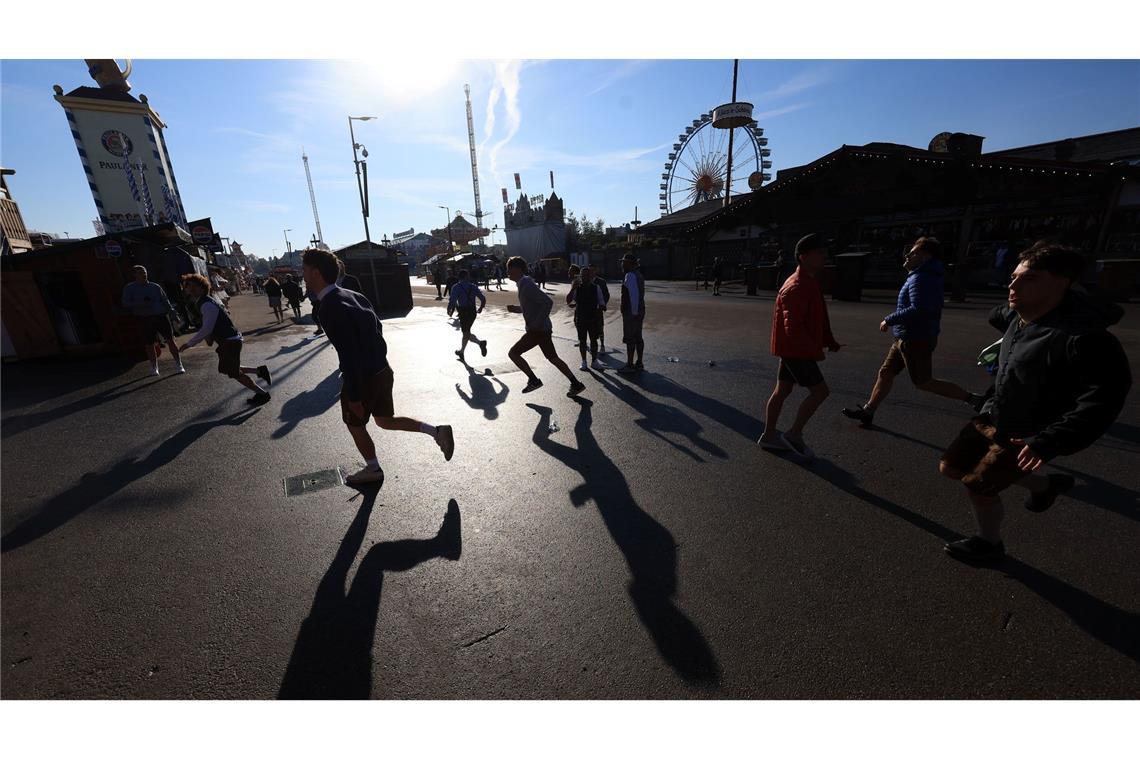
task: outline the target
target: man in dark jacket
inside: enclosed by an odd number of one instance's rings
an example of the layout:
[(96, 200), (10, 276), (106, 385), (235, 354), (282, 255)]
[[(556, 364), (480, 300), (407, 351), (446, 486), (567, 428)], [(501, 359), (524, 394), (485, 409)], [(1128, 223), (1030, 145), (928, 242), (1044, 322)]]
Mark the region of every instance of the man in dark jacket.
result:
[(841, 410), (847, 417), (858, 420), (865, 426), (870, 426), (877, 409), (889, 394), (896, 376), (906, 369), (915, 387), (920, 390), (972, 404), (975, 408), (981, 404), (981, 396), (971, 393), (951, 382), (934, 378), (932, 359), (939, 335), (944, 293), (944, 269), (941, 259), (941, 244), (934, 237), (919, 237), (906, 255), (903, 266), (910, 273), (898, 295), (896, 310), (884, 318), (879, 327), (881, 333), (891, 329), (895, 338), (879, 371), (868, 402), (862, 405)]
[(1099, 439), (1120, 413), (1132, 382), (1128, 361), (1118, 340), (1105, 329), (1119, 320), (1123, 311), (1114, 304), (1099, 305), (1071, 288), (1084, 266), (1078, 251), (1054, 244), (1039, 243), (1022, 253), (1009, 287), (1008, 306), (997, 307), (990, 316), (991, 325), (1004, 332), (993, 394), (941, 457), (940, 472), (966, 486), (979, 529), (978, 535), (945, 544), (945, 550), (956, 558), (968, 561), (998, 560), (1005, 556), (1000, 531), (1003, 513), (999, 492), (1014, 484), (1028, 489), (1025, 507), (1037, 513), (1049, 508), (1058, 496), (1073, 487), (1073, 477), (1060, 474), (1038, 475), (1037, 470), (1056, 456), (1076, 454)]
[(339, 260), (331, 252), (310, 248), (302, 255), (303, 275), (307, 288), (318, 295), (322, 325), (339, 358), (342, 383), (340, 398), (342, 418), (365, 462), (365, 467), (345, 479), (350, 486), (383, 481), (383, 474), (377, 458), (375, 445), (366, 428), (370, 416), (381, 429), (424, 433), (431, 436), (449, 462), (455, 449), (451, 425), (432, 426), (411, 418), (395, 416), (393, 396), (393, 372), (386, 358), (387, 349), (379, 319), (361, 294), (336, 286), (339, 273)]

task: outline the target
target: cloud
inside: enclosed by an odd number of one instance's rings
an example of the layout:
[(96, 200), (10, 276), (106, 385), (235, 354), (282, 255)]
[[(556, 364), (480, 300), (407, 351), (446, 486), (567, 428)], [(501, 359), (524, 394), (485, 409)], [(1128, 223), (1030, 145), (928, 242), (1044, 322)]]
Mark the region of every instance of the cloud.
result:
[(757, 96), (759, 100), (777, 100), (829, 83), (835, 79), (835, 69), (828, 66), (823, 66), (801, 71), (774, 89), (764, 92)]
[(782, 115), (800, 110), (812, 104), (808, 102), (802, 102), (775, 109), (753, 114), (753, 118), (758, 121), (763, 120), (769, 120)]
[(644, 60), (625, 61), (620, 65), (601, 78), (597, 86), (586, 93), (584, 97), (589, 97), (608, 88), (620, 80), (633, 75), (650, 65), (653, 62)]
[(500, 94), (502, 95), (507, 124), (506, 134), (493, 145), (489, 152), (490, 170), (497, 183), (502, 184), (502, 176), (499, 166), (499, 156), (502, 150), (516, 135), (521, 125), (521, 114), (518, 103), (520, 85), (519, 78), (521, 60), (495, 62), (495, 79), (489, 99), (489, 103), (497, 103)]

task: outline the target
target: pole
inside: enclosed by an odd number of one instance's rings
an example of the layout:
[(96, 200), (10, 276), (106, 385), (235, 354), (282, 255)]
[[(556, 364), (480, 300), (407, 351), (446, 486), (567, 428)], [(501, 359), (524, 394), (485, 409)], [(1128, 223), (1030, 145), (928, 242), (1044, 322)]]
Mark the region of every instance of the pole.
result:
[(370, 234), (368, 224), (368, 213), (366, 204), (364, 187), (361, 176), (361, 162), (357, 155), (357, 144), (355, 140), (352, 123), (352, 117), (348, 117), (350, 129), (350, 137), (352, 141), (355, 168), (362, 214), (366, 236), (366, 247), (371, 250)]
[[(724, 205), (727, 208), (730, 202), (731, 190), (733, 148), (734, 128), (730, 127), (729, 132), (727, 171)], [(731, 102), (735, 103), (737, 95), (737, 80), (739, 59), (734, 59), (734, 67), (732, 93), (732, 97)]]

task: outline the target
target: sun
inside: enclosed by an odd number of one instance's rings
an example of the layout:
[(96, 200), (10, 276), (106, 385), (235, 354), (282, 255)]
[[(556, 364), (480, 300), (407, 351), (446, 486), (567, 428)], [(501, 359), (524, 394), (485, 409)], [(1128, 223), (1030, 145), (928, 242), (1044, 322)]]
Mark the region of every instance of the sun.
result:
[(461, 60), (424, 56), (412, 65), (391, 56), (363, 59), (356, 59), (344, 62), (346, 78), (355, 86), (375, 92), (387, 99), (399, 102), (408, 102), (422, 99), (457, 81), (461, 67)]

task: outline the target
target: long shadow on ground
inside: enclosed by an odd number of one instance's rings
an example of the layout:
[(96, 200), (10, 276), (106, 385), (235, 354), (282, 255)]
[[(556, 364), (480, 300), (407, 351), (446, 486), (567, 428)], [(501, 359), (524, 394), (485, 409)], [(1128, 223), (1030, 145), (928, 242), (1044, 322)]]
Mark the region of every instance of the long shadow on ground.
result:
[(714, 655), (699, 629), (676, 605), (673, 599), (677, 590), (677, 547), (672, 534), (637, 504), (622, 473), (599, 445), (591, 430), (592, 418), (591, 401), (576, 397), (580, 410), (575, 426), (576, 449), (549, 439), (552, 409), (534, 404), (526, 404), (540, 414), (532, 440), (540, 449), (580, 474), (584, 482), (570, 493), (572, 504), (581, 506), (593, 500), (614, 542), (624, 556), (632, 576), (628, 590), (640, 618), (663, 659), (688, 683), (703, 686), (719, 685), (719, 667)]
[(656, 395), (671, 399), (702, 415), (706, 416), (732, 431), (751, 440), (757, 439), (763, 431), (763, 423), (758, 419), (737, 408), (723, 402), (690, 389), (663, 375), (644, 371), (638, 374), (626, 376), (628, 382)]
[(680, 452), (699, 462), (705, 461), (692, 450), (666, 437), (665, 433), (672, 433), (686, 437), (692, 445), (710, 455), (723, 459), (728, 455), (716, 444), (702, 437), (702, 427), (693, 418), (674, 406), (658, 402), (641, 393), (632, 385), (625, 385), (617, 382), (603, 373), (598, 373), (596, 377), (602, 386), (642, 415), (635, 423), (647, 432), (667, 443)]
[(167, 373), (156, 378), (149, 374), (142, 375), (113, 387), (59, 406), (36, 412), (30, 412), (9, 416), (3, 420), (2, 429), (4, 438), (23, 432), (54, 421), (98, 407), (135, 392), (149, 387), (174, 377), (172, 365), (164, 364)]
[(284, 699), (369, 699), (372, 691), (372, 653), (385, 571), (405, 571), (433, 558), (459, 560), (462, 544), (459, 506), (454, 499), (450, 501), (439, 532), (431, 539), (388, 541), (372, 545), (360, 564), (350, 586), (346, 591), (348, 572), (361, 547), (380, 485), (365, 490), (363, 500), (317, 590), (309, 615), (302, 624), (277, 697)]
[(270, 436), (274, 439), (283, 438), (294, 430), (299, 423), (305, 419), (320, 416), (337, 403), (339, 396), (339, 368), (331, 373), (315, 387), (290, 397), (282, 406), (279, 417), (282, 422), (281, 426)]
[[(465, 362), (464, 365), (468, 373), (468, 379), (471, 390), (470, 394), (466, 393), (459, 383), (454, 384), (456, 391), (460, 397), (470, 408), (482, 411), (485, 419), (490, 420), (497, 419), (499, 413), (497, 407), (504, 403), (509, 393), (509, 388), (500, 380), (492, 375), (478, 372)], [(498, 383), (498, 391), (494, 387), (493, 383)]]
[(6, 533), (0, 541), (0, 552), (5, 553), (19, 548), (46, 535), (122, 489), (171, 463), (197, 440), (216, 427), (241, 424), (258, 412), (259, 408), (243, 410), (220, 419), (192, 423), (181, 429), (162, 443), (143, 459), (129, 459), (119, 462), (103, 473), (84, 474), (76, 485), (46, 501), (34, 514)]
[[(1093, 637), (1135, 661), (1140, 661), (1140, 617), (1137, 613), (1121, 609), (1012, 557), (1007, 557), (1003, 563), (993, 566), (991, 570), (1003, 572), (1063, 612), (1079, 627)], [(962, 536), (948, 527), (860, 487), (855, 475), (826, 460), (815, 460), (809, 470), (841, 490), (922, 530), (944, 541), (956, 540)]]

